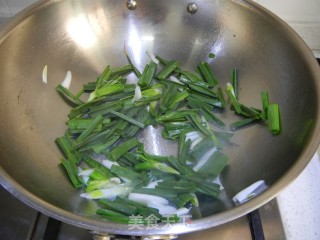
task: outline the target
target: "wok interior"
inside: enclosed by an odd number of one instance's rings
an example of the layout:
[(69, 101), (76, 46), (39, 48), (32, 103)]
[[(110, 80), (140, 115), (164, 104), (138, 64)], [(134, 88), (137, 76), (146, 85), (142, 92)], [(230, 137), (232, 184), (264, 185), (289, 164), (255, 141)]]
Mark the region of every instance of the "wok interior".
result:
[[(199, 1), (199, 11), (191, 16), (186, 10), (187, 1), (155, 1), (149, 0), (139, 1), (138, 8), (134, 11), (128, 10), (123, 1), (76, 0), (72, 1), (60, 1), (39, 5), (27, 14), (2, 40), (0, 47), (0, 76), (1, 80), (0, 97), (0, 156), (1, 166), (17, 183), (43, 201), (66, 211), (94, 218), (95, 207), (94, 203), (80, 198), (78, 190), (73, 189), (62, 168), (58, 166), (61, 155), (54, 142), (55, 138), (64, 134), (67, 117), (70, 108), (55, 91), (55, 87), (63, 80), (66, 73), (69, 69), (73, 75), (71, 91), (76, 93), (84, 83), (94, 80), (108, 63), (114, 67), (127, 64), (123, 51), (124, 44), (140, 70), (149, 60), (145, 53), (148, 50), (165, 58), (179, 60), (184, 68), (193, 70), (199, 61), (206, 60), (210, 63), (222, 88), (230, 79), (230, 72), (234, 67), (239, 70), (240, 102), (247, 105), (260, 108), (260, 92), (267, 89), (271, 102), (278, 102), (281, 108), (282, 132), (280, 136), (272, 136), (262, 123), (237, 131), (233, 138), (234, 145), (225, 149), (230, 158), (230, 162), (221, 177), (225, 189), (220, 200), (214, 202), (210, 199), (202, 199), (200, 204), (203, 217), (232, 208), (231, 198), (234, 194), (256, 181), (263, 179), (269, 186), (281, 178), (296, 161), (308, 143), (308, 138), (314, 127), (318, 107), (314, 78), (307, 63), (292, 38), (288, 37), (287, 32), (279, 23), (245, 2), (222, 1)], [(221, 116), (228, 123), (238, 119), (230, 110)], [(48, 65), (48, 85), (42, 82), (41, 74), (45, 65)], [(208, 58), (208, 52), (216, 53), (216, 58), (212, 59)]]

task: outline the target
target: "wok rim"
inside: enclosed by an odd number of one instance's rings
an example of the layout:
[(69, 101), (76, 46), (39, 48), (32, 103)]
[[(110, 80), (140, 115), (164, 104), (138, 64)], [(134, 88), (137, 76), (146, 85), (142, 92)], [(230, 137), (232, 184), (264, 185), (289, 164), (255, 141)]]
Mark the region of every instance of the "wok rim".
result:
[[(214, 215), (192, 221), (192, 224), (186, 226), (182, 223), (172, 224), (172, 228), (152, 229), (135, 229), (129, 230), (128, 225), (112, 223), (87, 218), (57, 207), (42, 200), (25, 189), (18, 183), (0, 167), (0, 184), (8, 191), (17, 198), (32, 208), (60, 221), (86, 229), (101, 233), (109, 233), (113, 234), (137, 236), (156, 235), (183, 234), (206, 229), (220, 225), (236, 219), (245, 215), (255, 210), (275, 198), (277, 194), (295, 180), (306, 167), (316, 152), (320, 143), (320, 110), (318, 110), (316, 116), (314, 129), (308, 143), (292, 166), (287, 171), (287, 172), (262, 194), (247, 202), (241, 205)], [(278, 22), (285, 31), (286, 36), (293, 40), (296, 45), (297, 49), (309, 66), (311, 74), (314, 76), (317, 95), (317, 101), (320, 97), (320, 69), (315, 57), (309, 48), (300, 36), (285, 22), (276, 15), (260, 5), (250, 0), (230, 0), (239, 4), (243, 4), (258, 10), (266, 16)], [(38, 9), (56, 2), (60, 2), (62, 0), (42, 0), (33, 4), (16, 15), (2, 30), (0, 34), (0, 44), (10, 32), (15, 27)]]

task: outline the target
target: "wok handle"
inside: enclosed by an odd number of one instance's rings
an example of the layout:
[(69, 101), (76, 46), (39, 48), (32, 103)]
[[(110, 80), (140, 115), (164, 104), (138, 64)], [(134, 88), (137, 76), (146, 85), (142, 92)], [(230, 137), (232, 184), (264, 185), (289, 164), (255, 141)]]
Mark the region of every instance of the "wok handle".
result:
[(178, 236), (176, 235), (154, 235), (152, 236), (141, 236), (141, 240), (169, 240), (178, 238)]
[[(92, 235), (93, 240), (110, 240), (125, 239), (120, 236), (117, 236), (111, 235), (107, 233), (100, 233), (92, 231), (93, 232), (90, 232)], [(141, 236), (140, 240), (170, 240), (175, 239), (179, 236), (175, 235), (152, 235), (150, 236)], [(139, 239), (139, 237), (135, 238), (133, 239)]]
[[(193, 3), (189, 3), (187, 6), (187, 10), (190, 14), (194, 14), (198, 11), (198, 7), (197, 4)], [(136, 0), (127, 0), (127, 8), (130, 10), (135, 10), (137, 8), (137, 4)]]
[(95, 240), (111, 240), (114, 236), (107, 233), (99, 233), (94, 231), (90, 231), (90, 232), (92, 235), (92, 239)]

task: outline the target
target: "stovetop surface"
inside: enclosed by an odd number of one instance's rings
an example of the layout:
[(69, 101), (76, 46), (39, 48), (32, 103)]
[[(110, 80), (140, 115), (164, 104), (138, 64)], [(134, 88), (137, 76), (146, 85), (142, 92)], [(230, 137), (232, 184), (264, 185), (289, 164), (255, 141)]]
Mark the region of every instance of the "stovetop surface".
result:
[[(36, 240), (40, 239), (51, 240), (91, 240), (92, 236), (88, 230), (80, 228), (58, 221), (40, 213), (26, 205), (6, 191), (4, 188), (0, 187), (0, 239), (7, 239), (16, 240), (25, 239)], [(276, 199), (272, 201), (262, 207), (256, 212), (223, 225), (206, 230), (189, 234), (182, 235), (177, 239), (185, 240), (201, 239), (237, 240), (235, 239), (247, 240), (254, 239), (252, 240), (275, 239), (280, 240), (285, 239), (285, 235)], [(261, 221), (262, 229), (258, 228)]]

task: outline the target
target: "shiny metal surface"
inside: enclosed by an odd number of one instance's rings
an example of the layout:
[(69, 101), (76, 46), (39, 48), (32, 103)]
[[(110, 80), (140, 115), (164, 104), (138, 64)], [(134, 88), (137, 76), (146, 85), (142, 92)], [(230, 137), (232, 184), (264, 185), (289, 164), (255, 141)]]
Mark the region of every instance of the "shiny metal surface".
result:
[[(248, 219), (247, 217), (243, 217), (232, 221), (225, 224), (220, 225), (216, 227), (192, 233), (180, 235), (178, 239), (181, 240), (190, 240), (199, 239), (203, 240), (208, 239), (229, 240), (250, 239), (262, 239), (260, 238), (254, 238), (250, 230)], [(263, 228), (264, 236), (265, 240), (271, 240), (275, 239), (280, 240), (285, 240), (286, 238), (281, 219), (276, 199), (274, 199), (258, 209), (261, 219)]]
[[(250, 1), (205, 0), (193, 2), (199, 7), (197, 13), (192, 15), (186, 12), (187, 0), (138, 0), (135, 11), (127, 9), (127, 1), (111, 0), (49, 0), (36, 3), (13, 19), (1, 34), (0, 47), (0, 85), (0, 183), (22, 201), (48, 215), (68, 223), (99, 232), (136, 235), (177, 234), (200, 230), (219, 225), (237, 218), (255, 209), (274, 198), (278, 192), (292, 181), (305, 167), (318, 147), (320, 130), (319, 112), (320, 78), (319, 67), (306, 45), (288, 26), (273, 15)], [(201, 200), (201, 214), (194, 218), (191, 224), (174, 224), (170, 227), (155, 229), (129, 229), (129, 226), (105, 222), (95, 216), (95, 204), (79, 197), (79, 192), (73, 189), (62, 169), (58, 167), (60, 154), (53, 140), (64, 133), (66, 118), (69, 108), (55, 91), (55, 86), (63, 80), (68, 69), (73, 73), (72, 91), (76, 91), (86, 82), (95, 80), (106, 64), (116, 66), (127, 63), (122, 49), (124, 45), (140, 69), (149, 61), (145, 53), (147, 49), (166, 58), (179, 60), (185, 68), (193, 69), (200, 60), (207, 60), (211, 64), (222, 87), (230, 79), (230, 69), (238, 68), (240, 79), (240, 101), (251, 106), (260, 107), (260, 91), (268, 90), (271, 101), (278, 102), (281, 108), (283, 131), (279, 137), (272, 136), (263, 125), (256, 125), (238, 132), (233, 137), (234, 146), (226, 151), (231, 160), (221, 179), (225, 187), (220, 200), (216, 202), (206, 199)], [(270, 187), (265, 193), (241, 206), (234, 207), (230, 201), (233, 195), (252, 183), (263, 178)], [(143, 133), (154, 148), (163, 153), (174, 152), (170, 144), (160, 141), (156, 131)], [(42, 82), (41, 75), (44, 65), (48, 65), (48, 85)], [(238, 118), (229, 112), (222, 116), (228, 123)], [(216, 53), (216, 59), (208, 59), (208, 52)]]
[(198, 6), (194, 3), (189, 3), (187, 7), (188, 12), (191, 14), (195, 14), (197, 12), (198, 8)]
[(136, 9), (137, 5), (137, 2), (134, 0), (128, 0), (127, 3), (127, 5), (128, 9), (132, 10)]

